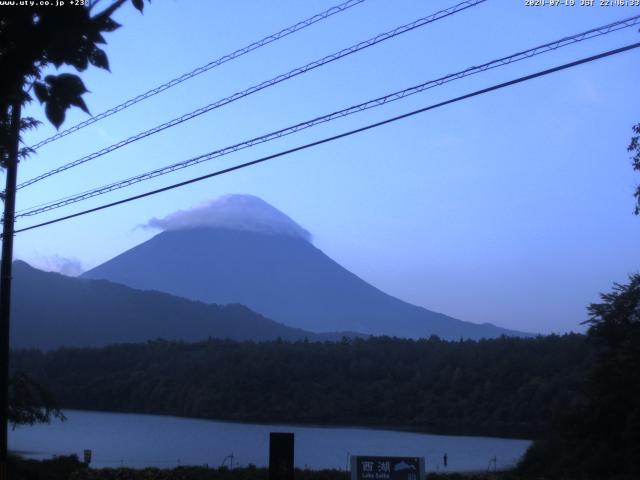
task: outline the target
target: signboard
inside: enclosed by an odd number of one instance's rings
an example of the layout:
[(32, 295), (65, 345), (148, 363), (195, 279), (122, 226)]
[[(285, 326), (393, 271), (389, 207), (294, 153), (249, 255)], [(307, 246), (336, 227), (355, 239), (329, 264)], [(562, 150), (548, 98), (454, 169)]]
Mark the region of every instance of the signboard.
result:
[(371, 456), (351, 456), (351, 480), (423, 480), (425, 476), (425, 466), (424, 457), (393, 457)]

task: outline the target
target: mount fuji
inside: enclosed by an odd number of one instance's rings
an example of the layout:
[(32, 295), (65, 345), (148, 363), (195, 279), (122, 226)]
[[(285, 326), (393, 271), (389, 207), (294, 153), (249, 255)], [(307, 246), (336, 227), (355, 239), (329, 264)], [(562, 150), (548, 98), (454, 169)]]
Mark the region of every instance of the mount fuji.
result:
[(366, 334), (419, 338), (435, 335), (450, 340), (489, 338), (500, 336), (529, 336), (524, 333), (501, 328), (489, 323), (477, 324), (460, 320), (405, 302), (383, 292), (344, 268), (313, 245), (310, 233), (285, 214), (258, 198), (250, 195), (227, 195), (202, 206), (174, 213), (164, 218), (152, 218), (146, 226), (163, 230), (149, 240), (84, 273), (83, 278), (108, 280), (137, 289), (154, 290), (197, 301), (220, 304), (242, 304), (270, 319), (288, 326), (313, 332), (351, 331)]

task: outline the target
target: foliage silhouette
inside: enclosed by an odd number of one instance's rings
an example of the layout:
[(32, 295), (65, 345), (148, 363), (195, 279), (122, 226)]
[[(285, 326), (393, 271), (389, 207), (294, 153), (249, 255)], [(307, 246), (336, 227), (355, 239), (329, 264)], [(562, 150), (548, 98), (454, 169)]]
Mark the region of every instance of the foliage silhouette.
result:
[(555, 478), (606, 479), (635, 479), (640, 478), (640, 385), (640, 275), (631, 275), (629, 283), (625, 285), (615, 284), (613, 292), (601, 295), (603, 302), (589, 306), (589, 325), (588, 338), (595, 351), (595, 360), (589, 374), (585, 400), (579, 407), (567, 411), (547, 437), (535, 443), (526, 455), (520, 467), (521, 472)]
[[(633, 153), (632, 160), (632, 165), (634, 170), (640, 172), (640, 122), (633, 127), (634, 136), (632, 136), (630, 143), (627, 150)], [(634, 213), (637, 215), (640, 215), (640, 186), (637, 186), (634, 195), (636, 199), (636, 204)]]
[[(80, 73), (90, 65), (109, 70), (108, 56), (98, 45), (106, 43), (103, 34), (114, 31), (121, 26), (110, 17), (128, 0), (118, 0), (98, 13), (93, 15), (92, 8), (83, 6), (60, 8), (36, 2), (34, 6), (4, 7), (0, 13), (0, 70), (4, 73), (0, 78), (0, 114), (5, 134), (0, 146), (3, 150), (3, 159), (7, 151), (7, 131), (11, 106), (16, 100), (24, 104), (32, 99), (30, 90), (45, 107), (45, 113), (50, 122), (58, 128), (64, 122), (66, 111), (73, 105), (88, 113), (88, 109), (82, 95), (88, 91), (78, 75), (67, 73), (48, 75), (42, 80), (42, 73), (50, 64), (58, 68), (64, 65), (72, 66)], [(134, 7), (143, 12), (143, 0), (132, 0)]]
[(52, 418), (57, 418), (63, 421), (67, 419), (57, 406), (53, 397), (49, 391), (41, 385), (35, 382), (27, 375), (21, 372), (15, 372), (10, 379), (9, 390), (9, 409), (8, 420), (14, 427), (18, 425), (32, 425), (36, 423), (49, 423)]

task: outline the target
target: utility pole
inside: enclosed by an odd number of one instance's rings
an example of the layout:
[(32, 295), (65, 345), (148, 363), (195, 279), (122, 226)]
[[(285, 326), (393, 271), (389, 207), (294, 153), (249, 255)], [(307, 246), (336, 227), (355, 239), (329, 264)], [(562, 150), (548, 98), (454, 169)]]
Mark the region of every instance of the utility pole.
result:
[(9, 131), (8, 154), (5, 165), (6, 181), (4, 204), (2, 246), (0, 269), (0, 410), (1, 414), (0, 425), (0, 480), (7, 480), (8, 436), (9, 390), (10, 315), (12, 271), (15, 206), (21, 112), (21, 102), (18, 95), (13, 99)]

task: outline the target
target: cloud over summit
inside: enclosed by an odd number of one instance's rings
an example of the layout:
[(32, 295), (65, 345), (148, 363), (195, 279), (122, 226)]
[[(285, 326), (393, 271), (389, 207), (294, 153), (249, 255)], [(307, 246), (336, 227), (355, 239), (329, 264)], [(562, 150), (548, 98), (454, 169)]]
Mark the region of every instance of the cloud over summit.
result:
[(165, 231), (176, 230), (183, 230), (201, 227), (208, 227), (221, 228), (295, 237), (311, 242), (311, 234), (282, 212), (255, 196), (244, 194), (232, 194), (219, 197), (203, 205), (184, 210), (179, 210), (162, 218), (151, 218), (144, 227), (155, 228)]

